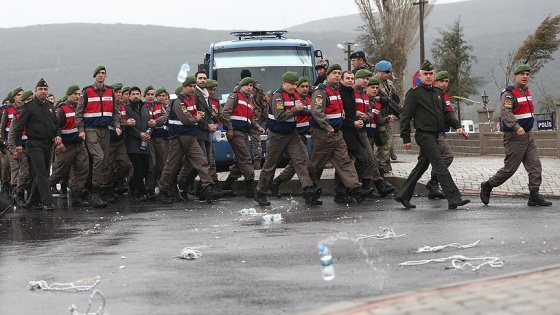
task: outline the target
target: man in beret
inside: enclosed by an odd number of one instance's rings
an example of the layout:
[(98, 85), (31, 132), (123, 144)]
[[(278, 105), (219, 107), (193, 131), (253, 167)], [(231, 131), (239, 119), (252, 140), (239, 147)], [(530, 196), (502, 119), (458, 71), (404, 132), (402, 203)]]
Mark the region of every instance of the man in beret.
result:
[[(446, 139), (446, 133), (450, 131), (450, 126), (446, 123), (443, 129), (438, 135), (438, 145), (442, 155), (445, 165), (449, 168), (454, 158), (453, 153)], [(446, 109), (454, 115), (456, 115), (451, 105), (448, 89), (449, 81), (449, 73), (446, 71), (438, 71), (435, 76), (436, 87), (440, 88), (443, 92), (443, 98), (446, 105)], [(446, 197), (439, 188), (439, 183), (434, 169), (432, 169), (430, 179), (426, 186), (428, 190), (428, 199), (443, 199)]]
[[(66, 94), (67, 100), (58, 104), (55, 108), (55, 112), (60, 130), (62, 143), (55, 146), (55, 156), (51, 175), (49, 179), (51, 186), (61, 182), (65, 184), (69, 182), (70, 171), (73, 169), (73, 179), (71, 182), (72, 206), (77, 207), (85, 207), (91, 205), (86, 199), (89, 195), (85, 187), (89, 171), (89, 167), (88, 154), (82, 139), (77, 135), (79, 134), (75, 120), (75, 113), (81, 94), (81, 89), (77, 85), (73, 85), (67, 88)], [(103, 205), (98, 199), (91, 199), (91, 204), (94, 207), (99, 207)]]
[(462, 128), (460, 122), (447, 109), (442, 92), (438, 87), (433, 87), (434, 69), (431, 63), (427, 59), (420, 68), (420, 76), (421, 84), (413, 87), (406, 93), (401, 124), (401, 136), (404, 148), (408, 150), (412, 148), (411, 137), (411, 121), (414, 125), (416, 142), (420, 148), (418, 162), (394, 199), (399, 202), (407, 209), (416, 208), (410, 202), (417, 182), (431, 164), (440, 183), (448, 203), (448, 209), (455, 209), (470, 202), (468, 199), (461, 199), (461, 195), (451, 176), (443, 159), (438, 143), (438, 135), (447, 123), (452, 127), (456, 129), (456, 133), (468, 137), (468, 133)]
[(195, 94), (196, 84), (196, 78), (193, 76), (188, 76), (182, 84), (183, 90), (174, 101), (170, 104), (168, 114), (168, 131), (170, 136), (169, 145), (168, 157), (163, 169), (158, 185), (160, 192), (157, 198), (158, 201), (167, 204), (172, 203), (169, 192), (174, 179), (183, 164), (183, 159), (186, 159), (191, 166), (196, 170), (200, 179), (204, 194), (208, 203), (223, 197), (226, 193), (215, 190), (215, 185), (209, 172), (208, 163), (197, 141), (198, 125), (204, 114), (197, 111)]
[[(2, 112), (2, 116), (0, 124), (0, 138), (6, 145), (8, 142), (8, 135), (11, 127), (14, 121), (14, 114), (20, 113), (24, 103), (21, 101), (21, 97), (25, 91), (20, 87), (19, 87), (12, 90), (6, 98), (8, 103), (5, 106)], [(10, 154), (2, 155), (2, 192), (8, 197), (16, 189), (19, 168), (16, 162)], [(23, 203), (23, 196), (21, 200)]]
[(131, 87), (125, 86), (127, 87), (123, 87), (121, 91), (121, 103), (125, 105), (129, 102), (130, 92)]
[[(309, 78), (303, 76), (298, 79), (296, 92), (299, 94), (305, 110), (301, 112), (299, 116), (295, 116), (296, 122), (296, 129), (300, 139), (303, 150), (306, 155), (309, 155), (307, 148), (307, 144), (308, 142), (307, 137), (310, 133), (310, 122), (312, 117), (310, 112), (311, 106), (311, 98), (309, 94), (310, 86)], [(282, 182), (289, 182), (296, 173), (292, 160), (290, 160), (287, 166), (282, 171), (270, 184), (271, 195), (274, 197), (280, 198), (279, 190)], [(317, 200), (312, 203), (314, 205), (321, 205), (323, 201)]]
[(163, 166), (167, 158), (168, 140), (168, 133), (166, 127), (168, 117), (164, 108), (165, 104), (161, 103), (155, 99), (156, 94), (154, 86), (149, 85), (144, 90), (144, 105), (148, 110), (150, 118), (148, 122), (148, 126), (151, 132), (149, 144), (149, 168), (146, 177), (145, 187), (146, 191), (146, 195), (149, 200), (153, 200), (157, 197), (155, 193), (155, 187), (160, 178)]
[(312, 94), (312, 100), (311, 111), (313, 118), (311, 122), (311, 128), (312, 150), (310, 160), (312, 172), (315, 182), (320, 180), (323, 170), (327, 162), (331, 162), (345, 187), (349, 190), (348, 195), (352, 198), (362, 200), (373, 192), (373, 188), (363, 189), (358, 177), (356, 170), (348, 154), (348, 150), (341, 131), (340, 130), (343, 124), (344, 114), (344, 106), (340, 95), (339, 86), (342, 73), (341, 66), (337, 64), (331, 64), (327, 70), (327, 78), (325, 83), (319, 85)]
[[(246, 198), (254, 198), (254, 169), (249, 150), (249, 144), (248, 137), (253, 128), (262, 134), (264, 130), (253, 117), (254, 113), (253, 87), (255, 83), (254, 79), (250, 77), (245, 77), (239, 81), (237, 91), (230, 94), (222, 111), (222, 119), (227, 139), (231, 145), (235, 155), (235, 164), (231, 167), (229, 175), (221, 189), (224, 190), (231, 190), (232, 183), (243, 175), (246, 185)], [(253, 143), (260, 144), (260, 137), (258, 141)]]
[(326, 80), (326, 74), (327, 66), (324, 64), (318, 64), (315, 66), (315, 70), (317, 74), (317, 78), (313, 85), (314, 86), (316, 86), (322, 83)]
[(542, 181), (542, 168), (537, 148), (532, 131), (534, 122), (534, 106), (531, 94), (527, 86), (530, 78), (531, 69), (529, 65), (524, 64), (519, 66), (514, 69), (514, 83), (503, 91), (500, 99), (501, 107), (500, 122), (501, 120), (501, 130), (504, 134), (503, 138), (505, 153), (504, 166), (496, 172), (496, 174), (481, 184), (480, 199), (486, 206), (489, 202), (490, 196), (493, 187), (498, 187), (510, 178), (517, 170), (522, 162), (528, 174), (529, 183), (528, 186), (530, 194), (527, 206), (550, 206), (553, 204), (542, 197), (539, 193), (539, 189)]
[[(399, 107), (400, 100), (395, 87), (390, 78), (392, 77), (392, 64), (386, 60), (380, 60), (375, 66), (375, 76), (380, 82), (378, 94), (381, 105), (381, 116), (386, 117), (392, 115), (394, 120), (398, 119), (399, 114), (390, 103), (392, 102)], [(391, 159), (396, 160), (396, 156), (393, 150), (393, 126), (391, 122), (384, 126), (379, 126), (378, 131), (383, 145), (379, 147), (376, 153), (379, 164), (379, 171), (381, 175), (392, 172)]]
[(219, 100), (215, 98), (217, 92), (218, 86), (218, 81), (210, 79), (206, 83), (206, 88), (209, 94), (209, 100), (212, 108), (212, 112), (211, 116), (214, 123), (219, 127), (214, 133), (211, 138), (213, 138), (212, 143), (212, 155), (210, 167), (210, 173), (215, 183), (218, 183), (217, 169), (215, 160), (216, 154), (215, 145), (216, 139), (221, 139), (221, 128), (218, 126), (223, 125), (220, 118), (221, 116), (221, 109)]
[(312, 205), (321, 195), (322, 189), (317, 187), (311, 178), (309, 171), (310, 162), (306, 153), (307, 149), (302, 146), (296, 129), (297, 125), (296, 116), (305, 116), (309, 115), (309, 111), (304, 105), (299, 94), (296, 92), (299, 75), (295, 72), (288, 71), (282, 77), (282, 87), (273, 94), (269, 105), (268, 112), (269, 113), (267, 137), (267, 158), (261, 171), (256, 192), (254, 198), (260, 206), (267, 206), (271, 204), (266, 197), (270, 181), (274, 176), (277, 164), (280, 160), (284, 152), (288, 153), (302, 186), (303, 192), (303, 196), (307, 205)]
[(353, 68), (351, 73), (355, 73), (359, 70), (362, 69), (366, 69), (372, 72), (373, 72), (374, 68), (373, 66), (367, 63), (365, 53), (362, 51), (356, 51), (358, 52), (353, 52), (350, 56), (351, 64)]
[(96, 194), (103, 202), (114, 202), (112, 178), (108, 178), (103, 176), (109, 166), (109, 155), (110, 137), (109, 126), (113, 127), (116, 134), (120, 136), (122, 133), (120, 126), (120, 111), (113, 88), (105, 83), (107, 75), (106, 70), (104, 66), (98, 66), (93, 73), (95, 80), (94, 84), (84, 88), (82, 93), (83, 99), (83, 104), (79, 104), (76, 110), (76, 121), (79, 132), (79, 137), (85, 140), (88, 151), (91, 156), (93, 161), (92, 174), (92, 194)]
[(169, 101), (169, 94), (165, 88), (164, 87), (160, 87), (155, 91), (157, 101), (158, 101), (165, 106)]
[(35, 90), (35, 97), (24, 106), (21, 112), (21, 116), (15, 121), (14, 134), (15, 151), (19, 154), (23, 153), (22, 137), (24, 128), (28, 139), (27, 148), (27, 152), (34, 168), (36, 185), (35, 190), (30, 194), (40, 194), (43, 210), (48, 211), (54, 211), (54, 201), (50, 189), (49, 176), (51, 157), (51, 152), (53, 143), (58, 146), (62, 143), (60, 128), (54, 110), (54, 106), (51, 102), (47, 100), (48, 90), (48, 85), (42, 78), (37, 84)]

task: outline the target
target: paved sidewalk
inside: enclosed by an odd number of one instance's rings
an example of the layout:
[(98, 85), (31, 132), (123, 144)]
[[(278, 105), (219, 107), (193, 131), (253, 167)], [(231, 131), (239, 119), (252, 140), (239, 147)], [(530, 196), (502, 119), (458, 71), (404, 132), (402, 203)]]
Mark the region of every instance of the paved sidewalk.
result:
[(339, 303), (303, 313), (305, 315), (334, 314), (344, 315), (389, 314), (405, 314), (415, 315), (428, 314), (432, 315), (455, 314), (490, 314), (494, 315), (541, 314), (560, 314), (560, 264), (532, 271), (517, 273), (509, 275), (450, 285), (437, 288), (377, 298), (364, 299)]

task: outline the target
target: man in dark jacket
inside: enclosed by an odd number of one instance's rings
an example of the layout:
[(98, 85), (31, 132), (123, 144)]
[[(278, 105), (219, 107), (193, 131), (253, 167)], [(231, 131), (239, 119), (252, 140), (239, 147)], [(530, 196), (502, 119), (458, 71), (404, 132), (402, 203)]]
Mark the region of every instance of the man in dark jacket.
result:
[[(128, 155), (133, 166), (133, 175), (132, 180), (137, 202), (143, 202), (147, 201), (146, 191), (144, 182), (147, 176), (147, 172), (149, 167), (149, 151), (146, 144), (150, 141), (150, 136), (147, 132), (150, 115), (149, 111), (141, 99), (141, 89), (135, 86), (130, 89), (130, 102), (125, 105), (126, 115), (130, 123), (126, 128), (126, 133), (125, 142)], [(141, 145), (144, 140), (146, 145), (142, 150)]]
[(63, 142), (60, 136), (60, 130), (54, 110), (54, 106), (51, 102), (47, 100), (48, 90), (48, 86), (43, 78), (37, 84), (35, 90), (35, 98), (27, 104), (22, 110), (20, 118), (16, 121), (14, 131), (16, 151), (19, 155), (23, 152), (22, 141), (22, 132), (25, 127), (28, 139), (27, 150), (29, 156), (35, 170), (36, 189), (35, 193), (39, 192), (42, 199), (43, 206), (43, 210), (48, 211), (54, 211), (53, 198), (50, 189), (49, 178), (52, 144), (59, 145)]

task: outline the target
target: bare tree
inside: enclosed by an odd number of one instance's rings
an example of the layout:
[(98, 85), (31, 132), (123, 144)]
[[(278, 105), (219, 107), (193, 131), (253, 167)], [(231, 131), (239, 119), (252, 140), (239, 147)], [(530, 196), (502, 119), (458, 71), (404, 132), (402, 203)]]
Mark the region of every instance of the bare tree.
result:
[(555, 104), (560, 102), (560, 98), (558, 96), (554, 97), (554, 96), (549, 94), (544, 87), (544, 85), (542, 79), (537, 82), (535, 82), (535, 86), (536, 86), (541, 96), (539, 102), (538, 102), (540, 106), (544, 109), (544, 112), (554, 112), (555, 110)]
[(560, 40), (556, 38), (560, 31), (560, 15), (552, 16), (549, 15), (542, 21), (533, 34), (529, 35), (518, 49), (509, 53), (507, 62), (500, 61), (500, 67), (504, 74), (505, 80), (505, 85), (501, 85), (499, 78), (495, 73), (495, 69), (491, 69), (491, 76), (495, 84), (500, 91), (511, 84), (512, 80), (511, 74), (516, 67), (521, 64), (530, 64), (532, 77), (549, 61), (555, 59), (551, 56), (560, 48)]
[[(375, 63), (380, 60), (385, 59), (390, 61), (393, 65), (393, 75), (398, 79), (394, 82), (399, 95), (403, 96), (403, 88), (404, 74), (407, 67), (408, 57), (418, 40), (418, 33), (420, 21), (418, 7), (414, 5), (415, 0), (355, 0), (356, 5), (365, 24), (360, 27), (361, 33), (357, 40), (362, 45), (364, 51), (367, 55), (370, 63)], [(424, 10), (424, 18), (430, 15), (436, 0), (428, 0)]]

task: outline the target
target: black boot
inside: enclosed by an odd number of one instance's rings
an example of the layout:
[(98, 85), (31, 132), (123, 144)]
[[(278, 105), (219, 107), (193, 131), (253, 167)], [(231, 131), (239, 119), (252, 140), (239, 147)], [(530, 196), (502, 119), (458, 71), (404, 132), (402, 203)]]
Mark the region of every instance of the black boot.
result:
[(538, 190), (534, 190), (536, 191), (530, 191), (530, 195), (529, 200), (527, 204), (529, 206), (551, 206), (552, 204), (552, 202), (550, 202), (544, 199), (543, 196), (540, 195)]
[(221, 190), (226, 191), (230, 191), (230, 193), (226, 196), (231, 197), (235, 197), (238, 195), (233, 191), (232, 186), (233, 184), (237, 179), (231, 176), (228, 176), (226, 180), (222, 185)]
[(484, 181), (486, 182), (481, 183), (481, 186), (480, 197), (483, 204), (487, 205), (489, 202), (490, 197), (493, 186), (492, 187), (488, 181)]
[(245, 180), (246, 188), (246, 198), (254, 198), (255, 194), (255, 188), (254, 181), (252, 180)]
[(362, 187), (358, 187), (358, 188), (352, 190), (348, 192), (348, 195), (356, 200), (358, 203), (362, 201), (369, 196), (371, 196), (374, 190), (372, 187), (366, 188)]
[(269, 187), (271, 194), (272, 197), (280, 198), (282, 197), (279, 191), (281, 183), (283, 182), (281, 178), (277, 177), (272, 181), (270, 183), (270, 187)]
[(113, 194), (113, 188), (111, 187), (103, 187), (101, 190), (101, 199), (107, 203), (115, 203), (116, 201), (116, 200)]
[(445, 199), (445, 196), (439, 188), (439, 186), (437, 182), (433, 181), (430, 180), (426, 185), (427, 190), (429, 191), (428, 196), (429, 199)]
[(226, 191), (221, 190), (219, 191), (215, 189), (215, 185), (211, 184), (211, 185), (206, 186), (201, 194), (203, 194), (207, 203), (210, 203), (214, 201), (222, 198), (228, 194), (228, 192)]
[(265, 194), (258, 192), (257, 191), (254, 195), (254, 200), (257, 201), (260, 206), (268, 206), (272, 204), (267, 200), (267, 199)]
[(378, 191), (379, 195), (380, 193), (381, 198), (383, 198), (388, 195), (394, 192), (394, 187), (383, 179), (378, 179), (380, 180), (375, 181), (375, 186)]
[(60, 194), (59, 194), (61, 199), (67, 199), (68, 195), (68, 188), (66, 183), (62, 183), (61, 185)]
[(303, 189), (304, 191), (303, 196), (306, 204), (309, 205), (313, 205), (317, 203), (314, 203), (318, 200), (322, 192), (322, 188), (318, 187), (310, 186)]
[(25, 191), (23, 190), (19, 190), (18, 188), (16, 196), (16, 206), (19, 208), (27, 208), (27, 203), (25, 200)]
[(334, 199), (334, 203), (347, 204), (356, 202), (356, 200), (352, 197), (351, 197), (347, 194), (335, 194)]
[(88, 201), (91, 206), (95, 208), (102, 208), (107, 206), (108, 205), (100, 196), (99, 192), (99, 188), (94, 188), (93, 192), (88, 196)]
[(71, 195), (72, 201), (72, 206), (75, 207), (86, 207), (90, 206), (89, 202), (88, 202), (82, 197), (82, 193), (74, 192), (73, 191)]
[(169, 195), (167, 191), (163, 190), (160, 190), (159, 194), (157, 196), (157, 201), (161, 203), (168, 204), (172, 204), (173, 202)]

